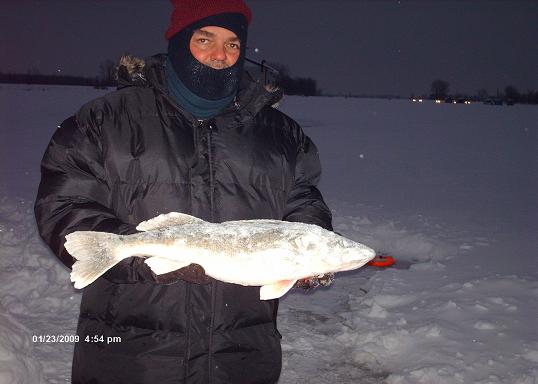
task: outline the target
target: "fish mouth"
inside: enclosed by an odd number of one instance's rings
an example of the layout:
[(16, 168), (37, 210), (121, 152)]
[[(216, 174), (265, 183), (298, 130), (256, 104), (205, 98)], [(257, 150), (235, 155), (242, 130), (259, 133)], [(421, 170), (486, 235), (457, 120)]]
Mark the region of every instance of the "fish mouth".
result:
[(356, 250), (348, 255), (343, 257), (343, 261), (340, 266), (339, 270), (344, 271), (356, 269), (362, 267), (370, 261), (375, 257), (375, 251), (372, 249), (367, 249), (365, 250), (361, 250), (359, 258), (356, 251)]
[(347, 271), (357, 269), (363, 266), (369, 262), (374, 257), (359, 261), (356, 260), (341, 264), (340, 268), (338, 268), (338, 271)]

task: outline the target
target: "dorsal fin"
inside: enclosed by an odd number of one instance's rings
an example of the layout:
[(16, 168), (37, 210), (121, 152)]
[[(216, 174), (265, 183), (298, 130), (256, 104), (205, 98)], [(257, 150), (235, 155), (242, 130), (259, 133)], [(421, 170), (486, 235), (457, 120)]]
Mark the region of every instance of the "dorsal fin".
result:
[(182, 225), (187, 224), (200, 224), (205, 223), (205, 221), (196, 217), (187, 214), (175, 212), (170, 212), (172, 213), (162, 214), (156, 217), (140, 223), (136, 228), (137, 230), (142, 231), (149, 231), (163, 229), (174, 226)]

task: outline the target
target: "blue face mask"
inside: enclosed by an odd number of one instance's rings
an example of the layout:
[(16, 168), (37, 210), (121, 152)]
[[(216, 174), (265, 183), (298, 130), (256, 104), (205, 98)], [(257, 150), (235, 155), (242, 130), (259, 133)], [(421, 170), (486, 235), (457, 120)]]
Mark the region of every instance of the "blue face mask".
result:
[[(214, 101), (236, 96), (243, 70), (246, 46), (247, 30), (247, 20), (242, 14), (226, 13), (205, 18), (185, 28), (170, 39), (168, 47), (168, 57), (176, 74), (185, 87), (200, 98)], [(233, 66), (223, 69), (215, 69), (201, 63), (193, 56), (190, 50), (190, 40), (195, 30), (209, 25), (223, 27), (235, 33), (241, 41), (241, 49), (239, 58)]]
[(226, 107), (232, 103), (235, 97), (235, 94), (216, 100), (212, 100), (198, 96), (189, 90), (178, 77), (168, 57), (164, 64), (165, 73), (168, 90), (168, 92), (178, 104), (197, 118), (200, 119), (209, 119), (221, 113)]

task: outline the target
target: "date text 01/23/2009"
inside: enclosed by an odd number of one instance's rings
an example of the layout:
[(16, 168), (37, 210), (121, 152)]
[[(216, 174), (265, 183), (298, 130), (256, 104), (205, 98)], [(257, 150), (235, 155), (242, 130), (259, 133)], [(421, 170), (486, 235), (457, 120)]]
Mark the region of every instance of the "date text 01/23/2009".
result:
[(77, 343), (81, 341), (88, 343), (104, 343), (108, 344), (115, 343), (121, 343), (121, 337), (117, 336), (91, 335), (86, 335), (85, 337), (81, 337), (78, 335), (32, 335), (32, 342), (37, 343)]

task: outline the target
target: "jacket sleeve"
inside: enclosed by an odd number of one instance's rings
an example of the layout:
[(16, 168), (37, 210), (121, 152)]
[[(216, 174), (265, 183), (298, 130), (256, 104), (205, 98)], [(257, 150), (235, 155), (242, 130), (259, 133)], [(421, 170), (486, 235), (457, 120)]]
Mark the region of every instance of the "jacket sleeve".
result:
[(304, 135), (301, 130), (299, 150), (295, 167), (295, 177), (294, 186), (291, 191), (288, 198), (285, 214), (283, 220), (287, 221), (300, 222), (315, 224), (329, 230), (332, 230), (332, 216), (330, 210), (325, 203), (321, 194), (317, 187), (321, 176), (321, 166), (318, 151), (315, 145), (308, 136)]
[[(75, 260), (64, 249), (65, 235), (75, 231), (88, 230), (124, 234), (136, 233), (135, 225), (123, 222), (118, 218), (110, 208), (110, 188), (106, 181), (102, 158), (101, 143), (96, 129), (89, 124), (85, 126), (79, 125), (77, 119), (73, 116), (64, 121), (54, 134), (46, 150), (41, 165), (41, 180), (34, 208), (37, 226), (40, 236), (56, 255), (67, 267), (71, 268)], [(113, 282), (122, 283), (131, 283), (152, 278), (151, 269), (139, 258), (124, 259), (103, 276)]]

